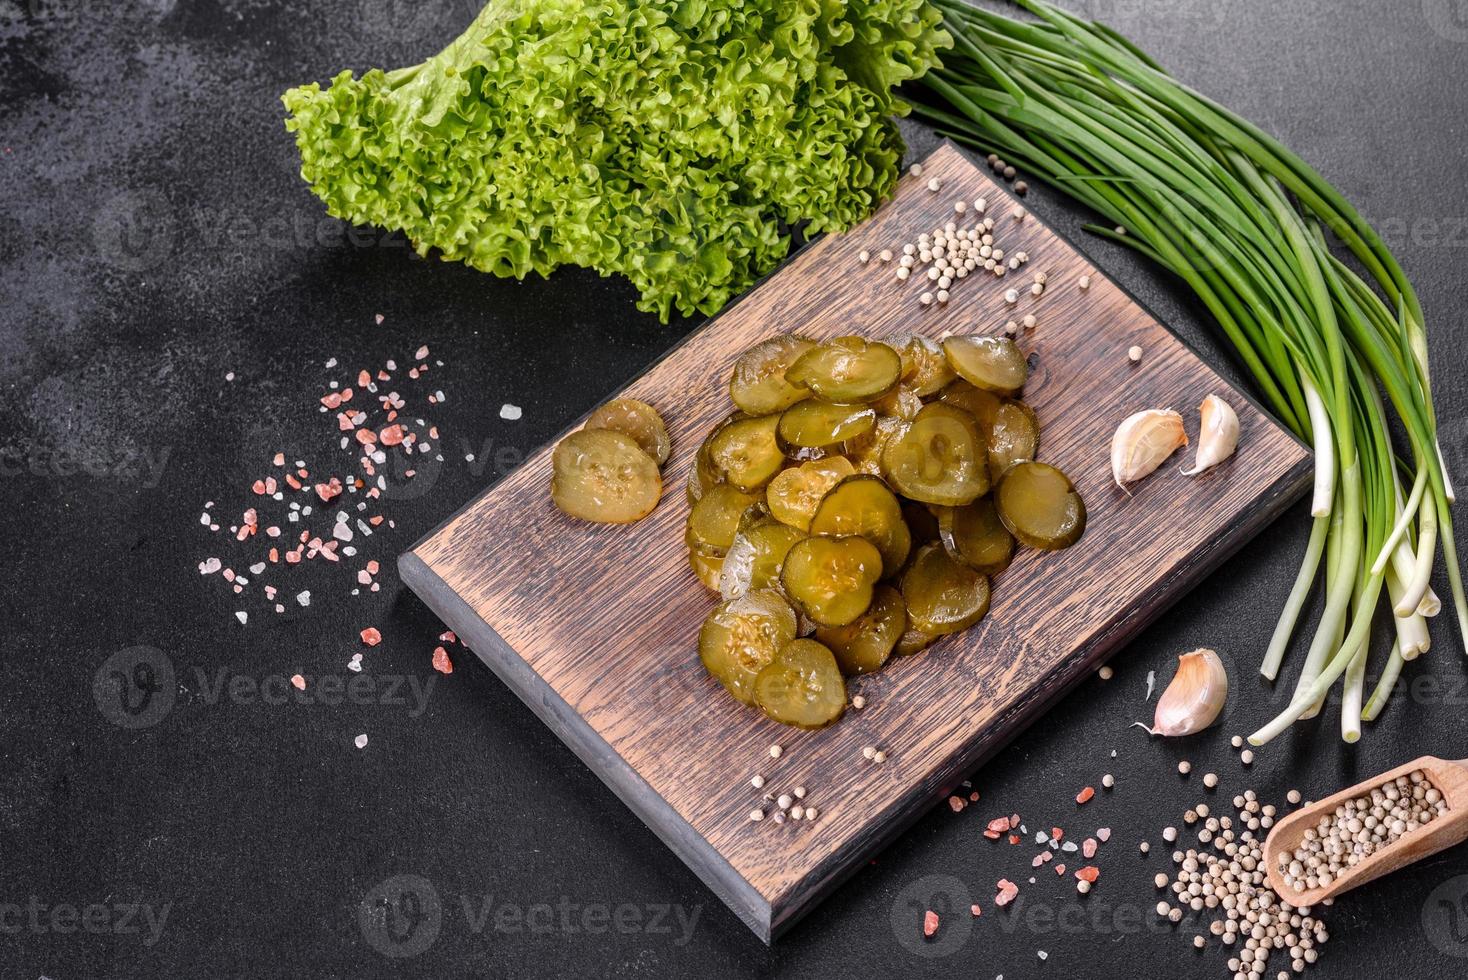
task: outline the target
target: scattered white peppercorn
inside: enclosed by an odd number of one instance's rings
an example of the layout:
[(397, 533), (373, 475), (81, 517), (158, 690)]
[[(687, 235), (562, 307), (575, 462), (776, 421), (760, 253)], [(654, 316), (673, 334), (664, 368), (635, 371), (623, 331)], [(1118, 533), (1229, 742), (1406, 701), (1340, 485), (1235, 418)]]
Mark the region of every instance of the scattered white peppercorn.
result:
[(858, 254), (859, 263), (866, 264), (870, 261), (871, 255), (869, 251), (863, 248)]
[(1247, 766), (1252, 764), (1254, 760), (1254, 754), (1252, 750), (1246, 749), (1241, 753), (1240, 759), (1243, 764)]
[(938, 178), (934, 177), (927, 182), (927, 187), (930, 192), (936, 192), (941, 189), (942, 183)]
[(1099, 678), (1104, 681), (1109, 680), (1114, 676), (1114, 669), (1109, 665), (1104, 665), (1099, 669), (1098, 674)]
[(765, 817), (765, 813), (763, 809), (755, 808), (750, 811), (748, 817), (751, 822), (761, 822)]
[(932, 304), (934, 300), (933, 293), (924, 291), (919, 297), (919, 301), (922, 305), (927, 306)]
[(1179, 774), (1186, 776), (1191, 772), (1191, 764), (1188, 760), (1183, 760), (1178, 763), (1177, 768)]
[(1091, 282), (1090, 276), (1084, 274), (1079, 277), (1078, 284), (1079, 288), (1083, 291), (1089, 289)]
[(886, 762), (887, 757), (885, 752), (881, 750), (877, 750), (872, 757), (872, 761), (879, 764)]
[(1021, 321), (1025, 329), (1030, 330), (1035, 328), (1037, 324), (1037, 317), (1033, 314), (1028, 313), (1023, 316), (1022, 321)]
[(751, 778), (751, 786), (756, 789), (764, 788), (765, 780), (762, 775), (757, 774)]
[(1103, 775), (1102, 780), (1102, 784), (1104, 788), (1109, 789), (1113, 788), (1115, 784), (1115, 780), (1113, 775), (1109, 773)]
[(1138, 363), (1142, 360), (1143, 354), (1143, 350), (1140, 346), (1134, 345), (1128, 349), (1128, 358), (1133, 364)]
[(1203, 778), (1203, 782), (1206, 788), (1213, 789), (1218, 785), (1219, 778), (1215, 773), (1209, 772)]
[(923, 172), (923, 165), (920, 163), (914, 163), (910, 168), (910, 173), (914, 176), (921, 176)]
[(782, 755), (783, 749), (779, 744), (772, 744), (769, 749), (769, 757), (778, 759)]
[(859, 710), (865, 707), (866, 701), (865, 696), (857, 694), (852, 699), (852, 707)]

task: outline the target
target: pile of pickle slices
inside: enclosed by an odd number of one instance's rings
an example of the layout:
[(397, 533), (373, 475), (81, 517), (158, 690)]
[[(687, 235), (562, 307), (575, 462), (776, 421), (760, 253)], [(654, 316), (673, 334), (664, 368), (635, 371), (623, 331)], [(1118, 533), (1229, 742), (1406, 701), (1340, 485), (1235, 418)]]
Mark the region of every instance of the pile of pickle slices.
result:
[(940, 344), (914, 335), (892, 345), (849, 335), (822, 343), (787, 334), (757, 343), (737, 360), (728, 389), (737, 410), (713, 429), (698, 451), (686, 488), (691, 507), (685, 534), (691, 566), (701, 582), (724, 599), (706, 619), (699, 637), (700, 660), (734, 697), (784, 724), (815, 729), (839, 719), (847, 702), (844, 677), (877, 671), (893, 656), (914, 655), (942, 636), (970, 628), (987, 614), (991, 577), (1009, 566), (1017, 543), (1044, 551), (1066, 548), (1082, 537), (1086, 507), (1065, 473), (1035, 460), (1040, 430), (1035, 413), (1018, 398), (1028, 376), (1027, 360), (1012, 339), (956, 335)]

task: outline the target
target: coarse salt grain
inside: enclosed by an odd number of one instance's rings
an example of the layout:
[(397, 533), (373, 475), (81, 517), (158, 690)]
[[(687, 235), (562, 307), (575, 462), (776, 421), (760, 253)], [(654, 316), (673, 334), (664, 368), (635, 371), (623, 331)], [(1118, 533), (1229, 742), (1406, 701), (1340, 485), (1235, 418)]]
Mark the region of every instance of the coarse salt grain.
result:
[(504, 403), (501, 407), (499, 414), (500, 419), (512, 421), (521, 419), (523, 413), (521, 407), (508, 403)]
[(356, 748), (361, 749), (365, 747), (368, 743), (368, 736), (366, 733), (362, 733), (355, 736), (354, 743)]

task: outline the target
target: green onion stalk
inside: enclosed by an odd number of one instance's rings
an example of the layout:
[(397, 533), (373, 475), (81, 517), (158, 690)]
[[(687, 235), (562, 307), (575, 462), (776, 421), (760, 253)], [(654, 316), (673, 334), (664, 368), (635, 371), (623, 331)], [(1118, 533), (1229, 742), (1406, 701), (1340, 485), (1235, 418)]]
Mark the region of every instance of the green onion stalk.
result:
[[(1313, 584), (1323, 579), (1325, 603), (1288, 707), (1249, 738), (1259, 746), (1321, 709), (1332, 686), (1343, 683), (1341, 735), (1350, 742), (1382, 711), (1403, 666), (1431, 645), (1426, 623), (1443, 605), (1429, 583), (1439, 547), (1443, 554), (1461, 637), (1468, 638), (1468, 610), (1452, 532), (1453, 488), (1443, 464), (1432, 400), (1424, 316), (1413, 287), (1386, 245), (1343, 196), (1297, 155), (1249, 122), (1176, 80), (1131, 42), (1104, 25), (1074, 16), (1042, 0), (1015, 0), (1032, 18), (1012, 17), (955, 0), (933, 0), (955, 42), (941, 66), (911, 85), (915, 114), (951, 139), (1020, 165), (1106, 218), (1088, 230), (1134, 249), (1180, 278), (1209, 310), (1269, 406), (1314, 452), (1313, 524), (1302, 565), (1260, 666), (1264, 677), (1276, 680)], [(1369, 697), (1365, 688), (1372, 626), (1383, 600), (1389, 606), (1395, 641)]]

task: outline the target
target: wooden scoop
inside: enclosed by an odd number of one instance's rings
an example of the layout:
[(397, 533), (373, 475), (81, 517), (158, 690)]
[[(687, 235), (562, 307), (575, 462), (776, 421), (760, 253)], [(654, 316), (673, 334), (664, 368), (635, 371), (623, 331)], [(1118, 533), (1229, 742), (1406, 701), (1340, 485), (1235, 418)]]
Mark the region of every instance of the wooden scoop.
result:
[[(1284, 901), (1295, 907), (1312, 906), (1468, 839), (1468, 760), (1454, 762), (1428, 756), (1415, 760), (1300, 809), (1276, 823), (1264, 844), (1264, 853), (1269, 885)], [(1373, 789), (1420, 769), (1445, 798), (1449, 811), (1392, 843), (1378, 850), (1341, 874), (1328, 885), (1299, 891), (1287, 884), (1278, 866), (1279, 854), (1293, 854), (1306, 832), (1342, 803), (1370, 793)]]

